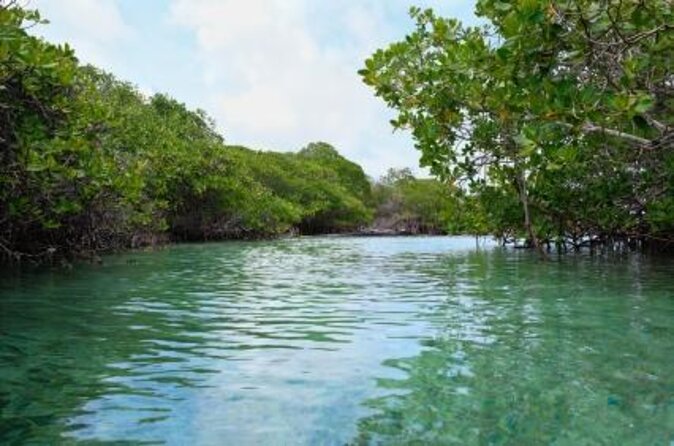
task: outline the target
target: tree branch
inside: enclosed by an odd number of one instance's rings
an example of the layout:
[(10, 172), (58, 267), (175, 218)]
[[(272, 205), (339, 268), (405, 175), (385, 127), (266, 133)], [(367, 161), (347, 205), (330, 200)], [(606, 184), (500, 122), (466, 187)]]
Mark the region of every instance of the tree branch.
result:
[(650, 140), (638, 136), (612, 129), (600, 126), (587, 122), (581, 126), (581, 131), (588, 133), (602, 133), (622, 139), (633, 143), (643, 147), (649, 146), (652, 142)]
[[(579, 127), (580, 131), (586, 134), (597, 133), (601, 133), (622, 139), (637, 145), (641, 148), (650, 148), (652, 141), (648, 139), (613, 129), (604, 127), (588, 122), (586, 122)], [(567, 123), (561, 122), (556, 122), (557, 124), (570, 129), (578, 128), (577, 127)]]
[(645, 114), (643, 115), (647, 122), (661, 133), (665, 133), (668, 129), (667, 125), (655, 119), (649, 114)]

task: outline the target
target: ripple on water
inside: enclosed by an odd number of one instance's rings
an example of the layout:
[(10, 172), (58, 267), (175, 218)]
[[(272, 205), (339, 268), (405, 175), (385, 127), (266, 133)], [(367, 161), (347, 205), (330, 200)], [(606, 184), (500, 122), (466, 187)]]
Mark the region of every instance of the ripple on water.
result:
[(508, 251), (486, 245), (476, 251), (474, 238), (416, 238), (304, 238), (265, 242), (182, 245), (151, 253), (134, 253), (107, 258), (104, 266), (82, 266), (68, 272), (25, 273), (4, 278), (0, 285), (0, 442), (57, 443), (76, 440), (147, 442), (178, 444), (322, 444), (367, 443), (487, 444), (596, 443), (667, 444), (674, 440), (674, 264), (635, 257), (615, 260), (577, 256), (541, 264), (528, 253)]

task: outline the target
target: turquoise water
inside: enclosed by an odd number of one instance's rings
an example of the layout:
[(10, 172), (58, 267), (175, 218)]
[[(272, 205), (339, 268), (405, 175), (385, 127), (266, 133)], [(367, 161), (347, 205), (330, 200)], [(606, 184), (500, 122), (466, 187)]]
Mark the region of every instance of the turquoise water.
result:
[(541, 264), (531, 253), (497, 248), (466, 238), (331, 238), (296, 238), (269, 242), (182, 245), (155, 252), (106, 257), (104, 265), (83, 265), (64, 271), (4, 275), (0, 281), (0, 444), (122, 443), (232, 445), (259, 444), (549, 444), (570, 445), (595, 444), (674, 445), (674, 260), (632, 257), (610, 259), (573, 255)]

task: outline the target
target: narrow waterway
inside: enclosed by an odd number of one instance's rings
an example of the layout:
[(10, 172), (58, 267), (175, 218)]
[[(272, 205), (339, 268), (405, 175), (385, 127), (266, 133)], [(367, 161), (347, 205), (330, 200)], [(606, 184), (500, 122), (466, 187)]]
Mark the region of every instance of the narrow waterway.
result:
[(174, 246), (160, 251), (107, 257), (103, 265), (81, 265), (69, 270), (4, 274), (0, 280), (0, 444), (106, 442), (215, 445), (278, 444), (334, 445), (351, 444), (674, 444), (674, 261), (633, 256), (608, 260), (586, 256), (568, 256), (542, 264), (529, 252), (507, 250), (484, 244), (477, 249), (473, 238), (340, 238), (322, 237), (246, 243), (223, 243)]

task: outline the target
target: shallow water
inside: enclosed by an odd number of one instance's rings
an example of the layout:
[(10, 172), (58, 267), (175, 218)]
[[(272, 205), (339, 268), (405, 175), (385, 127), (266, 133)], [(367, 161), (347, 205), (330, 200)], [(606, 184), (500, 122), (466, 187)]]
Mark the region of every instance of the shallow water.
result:
[(175, 246), (161, 251), (107, 257), (103, 266), (85, 265), (66, 271), (4, 275), (0, 280), (0, 443), (39, 443), (118, 442), (163, 444), (444, 444), (674, 444), (674, 260), (628, 257), (611, 260), (573, 255), (542, 264), (530, 253), (476, 245), (472, 238), (335, 238), (323, 237), (248, 243), (225, 243)]

